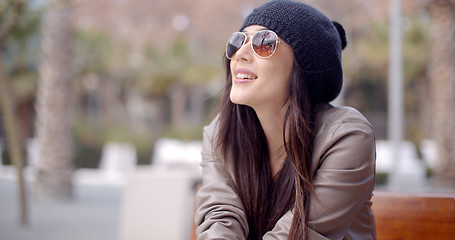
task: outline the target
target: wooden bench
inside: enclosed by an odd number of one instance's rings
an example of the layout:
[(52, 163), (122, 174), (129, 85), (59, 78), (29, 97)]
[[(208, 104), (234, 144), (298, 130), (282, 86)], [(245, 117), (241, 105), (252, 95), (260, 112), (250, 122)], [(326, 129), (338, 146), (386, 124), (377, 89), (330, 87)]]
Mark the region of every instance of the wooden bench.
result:
[(435, 239), (439, 240), (448, 239), (455, 239), (455, 194), (404, 194), (381, 192), (375, 191), (372, 201), (373, 202), (372, 208), (375, 216), (377, 235), (377, 240), (391, 240), (398, 239), (402, 240)]

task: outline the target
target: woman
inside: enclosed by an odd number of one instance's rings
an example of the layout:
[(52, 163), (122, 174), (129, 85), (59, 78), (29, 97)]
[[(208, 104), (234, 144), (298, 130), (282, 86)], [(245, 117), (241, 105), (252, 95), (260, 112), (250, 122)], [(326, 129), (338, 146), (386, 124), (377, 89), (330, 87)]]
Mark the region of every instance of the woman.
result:
[(221, 105), (221, 112), (204, 130), (203, 149), (202, 153), (203, 183), (197, 194), (197, 206), (196, 219), (198, 239), (376, 239), (374, 219), (371, 209), (371, 198), (374, 185), (375, 157), (374, 135), (371, 125), (357, 110), (347, 107), (334, 107), (327, 104), (339, 94), (342, 83), (341, 51), (346, 45), (345, 33), (341, 25), (332, 21), (311, 6), (302, 3), (286, 0), (269, 1), (257, 8), (246, 18), (239, 32), (233, 34), (227, 43), (226, 56), (227, 79)]

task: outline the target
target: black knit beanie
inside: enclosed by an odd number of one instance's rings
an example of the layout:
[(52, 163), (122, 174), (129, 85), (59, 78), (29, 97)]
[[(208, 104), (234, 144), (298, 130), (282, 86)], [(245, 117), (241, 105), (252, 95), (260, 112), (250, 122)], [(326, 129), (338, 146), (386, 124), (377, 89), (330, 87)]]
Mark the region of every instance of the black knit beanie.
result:
[(290, 0), (273, 0), (262, 5), (254, 10), (245, 20), (240, 30), (241, 31), (246, 27), (252, 25), (260, 25), (276, 32), (278, 36), (288, 43), (292, 48), (299, 67), (303, 70), (303, 77), (307, 84), (313, 103), (322, 102), (330, 102), (338, 96), (342, 86), (343, 76), (341, 62), (341, 51), (346, 45), (346, 39), (344, 29), (339, 23), (333, 22), (318, 10), (306, 4)]

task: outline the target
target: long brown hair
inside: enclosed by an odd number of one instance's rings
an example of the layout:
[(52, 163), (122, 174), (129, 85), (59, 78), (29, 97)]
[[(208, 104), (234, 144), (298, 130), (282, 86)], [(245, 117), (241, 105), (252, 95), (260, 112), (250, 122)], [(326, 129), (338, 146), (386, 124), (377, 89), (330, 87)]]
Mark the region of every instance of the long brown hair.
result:
[(244, 206), (249, 226), (249, 234), (248, 239), (261, 239), (264, 234), (272, 229), (280, 218), (290, 209), (294, 208), (294, 215), (288, 239), (303, 239), (306, 235), (306, 218), (308, 210), (309, 195), (313, 193), (311, 182), (311, 157), (313, 146), (313, 116), (312, 111), (313, 105), (307, 91), (308, 87), (303, 78), (303, 72), (295, 60), (291, 75), (287, 95), (287, 108), (283, 125), (283, 134), (284, 148), (287, 156), (282, 168), (276, 176), (272, 177), (269, 161), (269, 151), (266, 137), (255, 111), (249, 106), (235, 104), (230, 101), (230, 93), (232, 85), (232, 78), (230, 68), (230, 61), (225, 57), (226, 71), (226, 82), (221, 103), (219, 133), (217, 147), (219, 151), (226, 159), (225, 163), (234, 169), (234, 187)]

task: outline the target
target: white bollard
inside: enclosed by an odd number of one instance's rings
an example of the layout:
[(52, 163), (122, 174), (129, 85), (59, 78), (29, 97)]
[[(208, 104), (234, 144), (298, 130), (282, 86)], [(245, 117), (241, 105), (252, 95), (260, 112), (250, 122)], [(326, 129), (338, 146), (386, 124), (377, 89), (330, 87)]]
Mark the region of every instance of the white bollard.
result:
[(169, 168), (186, 168), (200, 170), (199, 165), (201, 161), (201, 157), (202, 145), (201, 141), (196, 141), (186, 142), (175, 139), (163, 138), (158, 140), (155, 144), (154, 151), (152, 158), (152, 165), (156, 167)]
[(109, 142), (103, 147), (101, 159), (99, 168), (102, 173), (103, 177), (110, 181), (119, 182), (123, 182), (126, 174), (130, 172), (135, 169), (137, 161), (136, 156), (136, 151), (133, 145), (126, 143), (121, 143)]
[(436, 166), (437, 162), (437, 146), (435, 141), (433, 140), (422, 140), (421, 145), (421, 150), (423, 157), (423, 159), (428, 166), (429, 167), (433, 169)]

